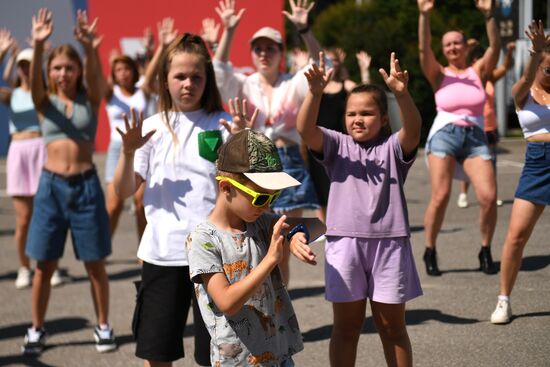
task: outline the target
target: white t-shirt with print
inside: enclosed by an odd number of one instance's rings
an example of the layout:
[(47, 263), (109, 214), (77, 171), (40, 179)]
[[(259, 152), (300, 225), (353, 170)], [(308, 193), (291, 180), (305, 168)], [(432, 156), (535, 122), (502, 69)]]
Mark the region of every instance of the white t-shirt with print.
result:
[(193, 112), (171, 112), (170, 123), (178, 139), (177, 146), (160, 113), (156, 114), (143, 121), (143, 135), (156, 128), (156, 131), (149, 141), (141, 148), (136, 151), (134, 161), (134, 169), (145, 181), (145, 189), (143, 201), (147, 225), (141, 240), (137, 256), (144, 261), (160, 266), (188, 266), (188, 261), (185, 246), (186, 237), (198, 224), (205, 220), (213, 208), (216, 197), (215, 164), (199, 155), (198, 133), (209, 130), (221, 130), (224, 139), (229, 135), (219, 122), (220, 117), (230, 121), (232, 117), (224, 112), (207, 113), (201, 109)]

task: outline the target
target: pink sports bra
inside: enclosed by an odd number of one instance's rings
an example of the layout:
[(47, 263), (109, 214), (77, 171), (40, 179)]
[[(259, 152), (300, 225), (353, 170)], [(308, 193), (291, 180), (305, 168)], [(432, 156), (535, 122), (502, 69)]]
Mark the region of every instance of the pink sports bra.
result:
[[(437, 110), (459, 115), (476, 116), (482, 116), (486, 95), (485, 90), (479, 77), (473, 68), (469, 66), (464, 73), (456, 74), (446, 67), (444, 71), (444, 76), (438, 89), (435, 94), (435, 99)], [(472, 126), (472, 123), (462, 120), (457, 120), (452, 123), (461, 126)]]

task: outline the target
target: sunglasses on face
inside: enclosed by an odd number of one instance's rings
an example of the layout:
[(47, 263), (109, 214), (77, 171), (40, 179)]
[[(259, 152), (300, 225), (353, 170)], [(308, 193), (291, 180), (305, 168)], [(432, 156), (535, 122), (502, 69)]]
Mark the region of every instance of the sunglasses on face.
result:
[(225, 180), (227, 181), (236, 188), (249, 195), (252, 197), (251, 204), (255, 207), (262, 207), (267, 204), (270, 204), (276, 200), (280, 194), (280, 190), (272, 194), (263, 193), (259, 193), (242, 184), (237, 181), (227, 177), (223, 176), (217, 176), (216, 179), (217, 181)]
[(255, 46), (257, 47), (253, 47), (252, 51), (257, 55), (259, 56), (263, 52), (265, 52), (266, 55), (273, 55), (279, 51), (279, 49), (278, 48), (274, 46), (263, 47)]

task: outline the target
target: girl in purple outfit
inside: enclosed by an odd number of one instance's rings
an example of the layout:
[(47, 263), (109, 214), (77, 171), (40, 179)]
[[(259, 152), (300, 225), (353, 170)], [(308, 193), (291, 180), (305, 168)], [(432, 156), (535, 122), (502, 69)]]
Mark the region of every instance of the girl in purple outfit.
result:
[[(365, 315), (367, 297), (370, 301), (373, 317), (382, 342), (387, 363), (392, 366), (412, 366), (412, 350), (405, 323), (405, 302), (422, 294), (409, 239), (410, 235), (407, 210), (403, 187), (408, 171), (414, 161), (420, 137), (421, 117), (407, 89), (408, 73), (401, 70), (395, 53), (391, 53), (389, 76), (383, 69), (379, 70), (387, 85), (394, 94), (400, 108), (403, 126), (397, 133), (391, 134), (386, 96), (383, 90), (373, 85), (360, 85), (351, 91), (346, 103), (345, 124), (348, 135), (317, 126), (318, 111), (323, 91), (333, 71), (325, 73), (323, 58), (306, 73), (310, 88), (298, 115), (297, 128), (303, 140), (316, 158), (325, 166), (331, 183), (328, 201), (325, 264), (326, 298), (333, 303), (333, 327), (329, 352), (331, 366), (354, 366), (358, 342)], [(291, 251), (305, 263), (315, 264), (315, 256), (303, 235), (301, 242), (293, 241)]]

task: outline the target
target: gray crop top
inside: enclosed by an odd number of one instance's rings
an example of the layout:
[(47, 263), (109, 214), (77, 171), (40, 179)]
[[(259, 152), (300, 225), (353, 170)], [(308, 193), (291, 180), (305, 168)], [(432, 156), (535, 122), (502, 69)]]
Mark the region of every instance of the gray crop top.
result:
[(65, 116), (65, 103), (59, 99), (56, 95), (49, 95), (49, 101), (44, 112), (43, 120), (41, 121), (42, 135), (46, 145), (55, 140), (64, 139), (81, 140), (93, 142), (95, 138), (97, 126), (97, 117), (94, 113), (91, 104), (84, 93), (78, 93), (76, 97), (73, 101), (73, 113), (70, 118)]

